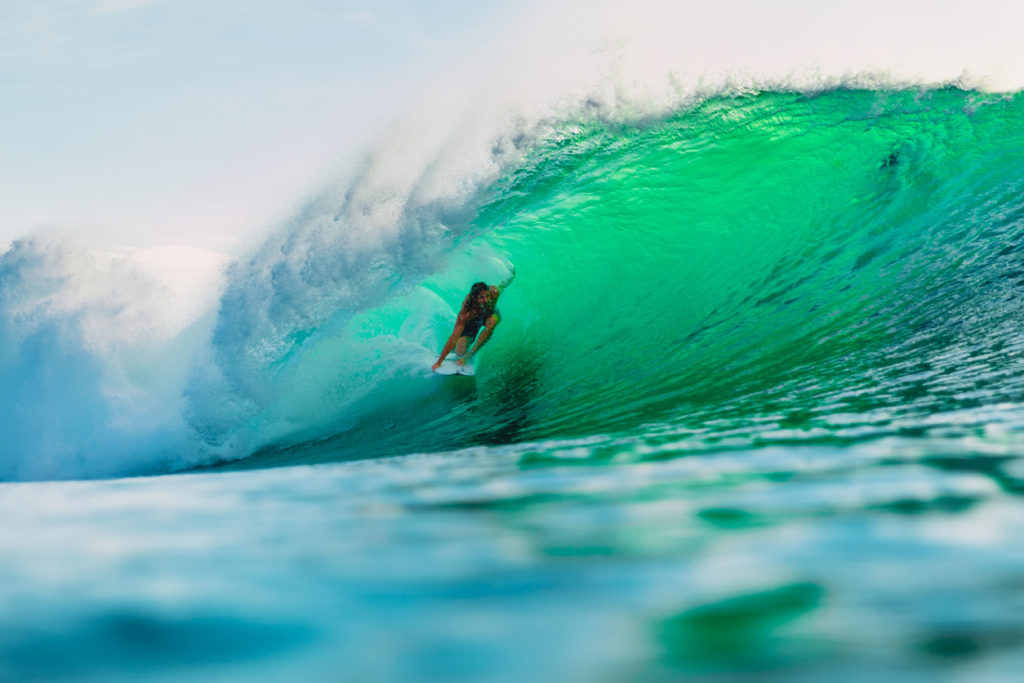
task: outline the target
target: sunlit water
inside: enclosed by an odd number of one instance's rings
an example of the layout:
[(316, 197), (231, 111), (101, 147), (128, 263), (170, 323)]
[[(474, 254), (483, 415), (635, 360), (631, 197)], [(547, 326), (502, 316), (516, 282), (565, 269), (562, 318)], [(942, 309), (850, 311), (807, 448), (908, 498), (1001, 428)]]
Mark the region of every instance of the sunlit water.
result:
[[(1020, 289), (1024, 279), (1024, 99), (945, 91), (849, 91), (714, 98), (666, 117), (617, 124), (595, 116), (551, 126), (501, 177), (458, 206), (417, 206), (396, 238), (358, 250), (349, 218), (373, 214), (354, 191), (338, 207), (323, 197), (231, 273), (204, 351), (166, 405), (183, 407), (176, 422), (118, 420), (109, 378), (121, 378), (139, 396), (151, 370), (177, 358), (155, 350), (109, 370), (78, 337), (80, 316), (24, 312), (36, 279), (56, 288), (51, 255), (36, 244), (18, 243), (1, 259), (6, 483), (0, 485), (0, 680), (521, 680), (1012, 681), (1024, 670), (1024, 343)], [(471, 379), (433, 377), (428, 370), (470, 282), (508, 277), (514, 265), (517, 278), (501, 300), (503, 320)], [(99, 477), (113, 472), (151, 475), (141, 478), (15, 483), (16, 479)]]
[(757, 431), (739, 432), (717, 448), (693, 448), (693, 437), (625, 437), (488, 448), (320, 466), (81, 483), (9, 484), (2, 486), (2, 677), (6, 680), (164, 680), (195, 674), (206, 680), (673, 680), (683, 674), (721, 681), (741, 672), (765, 680), (1012, 680), (1024, 664), (1024, 549), (1020, 542), (1024, 461), (1018, 455), (1022, 424), (1003, 424), (1003, 447), (983, 446), (961, 426), (945, 425), (964, 436), (931, 440), (890, 437), (865, 442), (749, 447)]

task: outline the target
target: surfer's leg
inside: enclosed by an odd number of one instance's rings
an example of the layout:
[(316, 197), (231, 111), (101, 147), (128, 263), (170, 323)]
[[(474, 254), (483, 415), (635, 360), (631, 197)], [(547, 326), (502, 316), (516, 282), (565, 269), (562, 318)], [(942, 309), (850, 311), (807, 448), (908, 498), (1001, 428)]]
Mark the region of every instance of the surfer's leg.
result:
[(458, 339), (455, 349), (455, 353), (458, 358), (465, 356), (467, 346), (470, 340), (469, 336), (463, 336)]
[(474, 356), (476, 352), (480, 350), (487, 342), (496, 326), (500, 320), (499, 316), (495, 315), (491, 315), (478, 337), (467, 358), (467, 361)]

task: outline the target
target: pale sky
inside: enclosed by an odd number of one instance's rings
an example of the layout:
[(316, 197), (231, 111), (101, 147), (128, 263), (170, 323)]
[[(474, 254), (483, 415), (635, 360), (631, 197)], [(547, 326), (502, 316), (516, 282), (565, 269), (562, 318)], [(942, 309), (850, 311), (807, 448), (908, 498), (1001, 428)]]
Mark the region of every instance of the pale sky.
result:
[(341, 0), (0, 0), (0, 245), (40, 227), (61, 232), (106, 234), (112, 240), (143, 245), (168, 241), (230, 251), (233, 235), (250, 227), (265, 228), (295, 204), (402, 105), (412, 85), (455, 57), (469, 34), (488, 31), (507, 3), (459, 1), (441, 3)]

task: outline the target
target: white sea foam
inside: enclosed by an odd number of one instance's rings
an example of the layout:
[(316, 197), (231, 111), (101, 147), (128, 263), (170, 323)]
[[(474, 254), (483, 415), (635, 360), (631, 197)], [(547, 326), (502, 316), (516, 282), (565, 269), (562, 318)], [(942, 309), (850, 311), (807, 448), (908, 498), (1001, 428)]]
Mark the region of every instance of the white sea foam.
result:
[(62, 478), (144, 472), (168, 466), (188, 444), (180, 413), (180, 397), (195, 349), (206, 343), (210, 323), (203, 324), (202, 312), (213, 310), (223, 256), (175, 247), (104, 252), (62, 240), (39, 237), (15, 242), (0, 258), (0, 371), (4, 390), (0, 396), (0, 419), (5, 440), (0, 450), (0, 476), (6, 479)]

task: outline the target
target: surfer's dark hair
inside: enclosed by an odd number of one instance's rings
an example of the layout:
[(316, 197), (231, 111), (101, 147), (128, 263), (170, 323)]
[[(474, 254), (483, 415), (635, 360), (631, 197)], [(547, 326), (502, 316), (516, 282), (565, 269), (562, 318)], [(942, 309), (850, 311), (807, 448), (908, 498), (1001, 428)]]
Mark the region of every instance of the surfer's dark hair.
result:
[(464, 301), (463, 307), (475, 311), (482, 311), (477, 301), (479, 294), (484, 291), (488, 291), (489, 289), (488, 285), (484, 282), (480, 281), (473, 284), (469, 293)]

